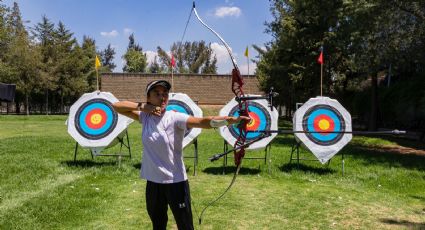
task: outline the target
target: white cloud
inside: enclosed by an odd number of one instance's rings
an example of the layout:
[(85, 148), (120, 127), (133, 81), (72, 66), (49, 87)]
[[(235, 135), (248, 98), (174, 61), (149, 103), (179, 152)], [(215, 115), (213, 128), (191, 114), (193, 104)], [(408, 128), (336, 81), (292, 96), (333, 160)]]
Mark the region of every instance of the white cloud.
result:
[(229, 16), (239, 17), (241, 14), (241, 9), (237, 7), (221, 7), (216, 9), (214, 14), (215, 16), (220, 18), (224, 17)]
[(211, 43), (211, 46), (210, 46), (213, 51), (213, 55), (216, 55), (217, 59), (217, 63), (220, 64), (231, 63), (231, 61), (227, 50), (225, 46), (220, 44), (216, 42)]
[(153, 51), (146, 51), (145, 53), (147, 57), (147, 61), (149, 64), (154, 62), (155, 56), (157, 56), (157, 52)]
[(124, 28), (123, 31), (125, 35), (129, 35), (134, 32), (134, 30), (130, 28)]
[(100, 32), (101, 36), (108, 37), (115, 37), (119, 35), (119, 33), (115, 30), (113, 30), (109, 32), (101, 32), (101, 34)]

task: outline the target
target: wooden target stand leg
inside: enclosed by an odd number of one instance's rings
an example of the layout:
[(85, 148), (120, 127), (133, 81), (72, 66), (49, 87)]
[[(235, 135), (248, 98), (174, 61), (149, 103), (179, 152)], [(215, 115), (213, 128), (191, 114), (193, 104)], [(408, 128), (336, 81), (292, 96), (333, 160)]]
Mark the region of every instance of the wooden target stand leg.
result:
[[(299, 166), (300, 160), (309, 161), (318, 161), (317, 159), (305, 158), (300, 158), (300, 154), (299, 149), (301, 145), (301, 143), (296, 141), (294, 138), (294, 142), (292, 145), (291, 150), (291, 154), (289, 164), (293, 163), (292, 162), (292, 160), (296, 160), (297, 164), (297, 168), (299, 169)], [(341, 155), (342, 157), (341, 162), (342, 172), (342, 176), (344, 176), (344, 167), (345, 163), (344, 158), (344, 154), (342, 151)], [(332, 159), (328, 160), (326, 168), (327, 167), (329, 167), (331, 160)], [(293, 153), (296, 153), (296, 157), (292, 156), (295, 154)]]
[[(264, 152), (264, 157), (245, 157), (242, 159), (254, 159), (261, 160), (265, 159), (264, 160), (265, 165), (266, 163), (268, 170), (269, 175), (271, 171), (271, 143), (270, 143), (265, 147)], [(222, 165), (223, 171), (222, 169), (223, 176), (225, 173), (228, 160), (228, 154), (225, 154), (223, 158), (223, 167)], [(227, 152), (228, 150), (228, 143), (224, 140), (223, 152)]]
[(193, 165), (194, 167), (193, 176), (196, 176), (198, 161), (198, 142), (196, 137), (193, 142), (194, 148), (194, 155), (192, 156), (187, 156), (183, 158), (193, 158), (194, 160)]
[[(130, 159), (132, 158), (131, 153), (131, 148), (129, 138), (128, 131), (127, 129), (125, 135), (121, 138), (117, 137), (118, 140), (120, 144), (120, 148), (119, 153), (115, 154), (99, 154), (95, 156), (108, 156), (117, 157), (120, 166), (122, 157), (129, 157)], [(74, 153), (74, 163), (76, 163), (77, 154), (78, 150), (78, 146), (79, 146), (78, 142), (76, 142)], [(128, 154), (122, 154), (122, 150), (123, 146), (128, 149)], [(94, 155), (90, 149), (89, 151), (91, 155), (91, 156), (93, 160), (95, 155)], [(124, 140), (125, 138), (126, 140), (126, 141)]]

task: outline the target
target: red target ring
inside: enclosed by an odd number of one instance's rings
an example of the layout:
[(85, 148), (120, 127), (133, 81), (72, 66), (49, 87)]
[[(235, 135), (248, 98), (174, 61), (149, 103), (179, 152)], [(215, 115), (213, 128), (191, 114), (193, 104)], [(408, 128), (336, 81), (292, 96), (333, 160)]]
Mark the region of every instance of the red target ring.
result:
[(249, 115), (251, 119), (251, 120), (247, 125), (247, 130), (249, 131), (253, 131), (257, 130), (260, 125), (261, 121), (259, 117), (256, 113), (250, 112), (249, 111)]
[(94, 129), (98, 129), (104, 126), (106, 122), (107, 118), (106, 112), (100, 109), (94, 109), (90, 111), (85, 118), (85, 121), (88, 127)]
[[(323, 114), (318, 116), (314, 119), (314, 128), (319, 132), (321, 131), (326, 132), (330, 132), (334, 131), (335, 126), (334, 122), (332, 118), (326, 115)], [(327, 135), (330, 133), (324, 133), (321, 135)]]

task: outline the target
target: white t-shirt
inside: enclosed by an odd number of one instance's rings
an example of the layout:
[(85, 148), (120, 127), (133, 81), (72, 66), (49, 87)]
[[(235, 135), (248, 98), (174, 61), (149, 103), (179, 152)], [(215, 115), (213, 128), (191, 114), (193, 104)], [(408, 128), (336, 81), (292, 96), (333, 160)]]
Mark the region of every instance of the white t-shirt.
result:
[(183, 160), (183, 150), (182, 146), (183, 140), (187, 127), (186, 123), (189, 115), (173, 111), (167, 111), (159, 117), (154, 115), (143, 112), (140, 112), (139, 116), (139, 120), (142, 125), (143, 156), (141, 170), (141, 178), (157, 183), (175, 183), (187, 180), (187, 176)]

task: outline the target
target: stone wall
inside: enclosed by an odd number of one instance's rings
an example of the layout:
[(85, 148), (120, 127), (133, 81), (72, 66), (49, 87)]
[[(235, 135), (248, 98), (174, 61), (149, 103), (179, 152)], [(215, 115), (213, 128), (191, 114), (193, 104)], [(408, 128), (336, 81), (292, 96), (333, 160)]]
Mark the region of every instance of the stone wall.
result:
[[(175, 74), (174, 76), (172, 92), (176, 92), (185, 93), (200, 105), (224, 105), (234, 97), (233, 93), (231, 91), (231, 75), (180, 74)], [(145, 90), (147, 83), (156, 80), (163, 79), (172, 82), (170, 74), (155, 74), (111, 73), (105, 73), (101, 75), (101, 91), (110, 92), (116, 96), (119, 100), (142, 101), (146, 101)], [(245, 94), (265, 94), (259, 90), (259, 83), (255, 75), (245, 75), (243, 76), (245, 84), (243, 87)]]

